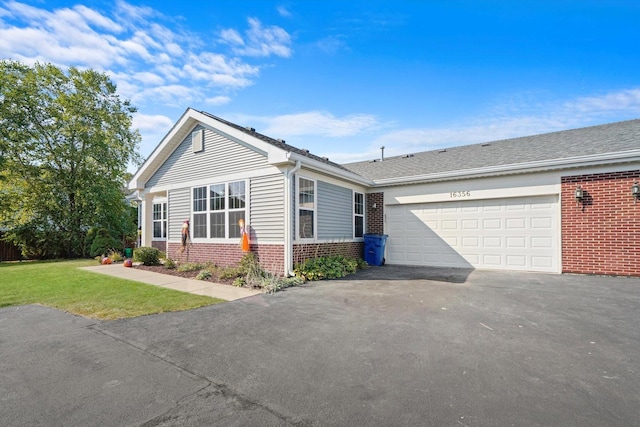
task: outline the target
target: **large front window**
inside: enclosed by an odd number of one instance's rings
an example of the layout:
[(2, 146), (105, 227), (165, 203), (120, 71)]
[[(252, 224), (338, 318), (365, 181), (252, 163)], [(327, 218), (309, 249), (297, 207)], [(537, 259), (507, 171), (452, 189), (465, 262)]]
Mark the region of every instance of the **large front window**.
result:
[(241, 237), (240, 230), (238, 223), (240, 219), (246, 220), (246, 200), (245, 181), (237, 181), (193, 188), (193, 238), (209, 238), (214, 239), (237, 238)]
[(167, 235), (167, 205), (166, 201), (161, 203), (153, 203), (153, 239), (166, 239)]
[(298, 220), (298, 236), (301, 238), (314, 238), (315, 234), (315, 185), (315, 181), (302, 178), (299, 179), (298, 198), (298, 207), (299, 211)]

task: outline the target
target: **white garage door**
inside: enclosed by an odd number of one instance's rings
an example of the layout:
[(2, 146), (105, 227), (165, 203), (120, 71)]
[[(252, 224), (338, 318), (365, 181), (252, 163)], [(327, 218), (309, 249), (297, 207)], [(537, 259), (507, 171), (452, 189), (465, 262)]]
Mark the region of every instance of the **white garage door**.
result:
[(404, 205), (392, 205), (387, 207), (386, 228), (388, 236), (385, 262), (392, 264), (460, 267), (471, 267), (485, 269), (499, 269), (553, 272), (559, 272), (558, 227), (558, 196), (553, 196), (447, 202)]

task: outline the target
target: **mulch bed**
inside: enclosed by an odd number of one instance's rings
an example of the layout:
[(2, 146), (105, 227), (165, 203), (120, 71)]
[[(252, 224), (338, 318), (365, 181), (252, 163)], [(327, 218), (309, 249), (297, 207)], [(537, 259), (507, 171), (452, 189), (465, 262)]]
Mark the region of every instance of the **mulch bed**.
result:
[[(199, 270), (194, 271), (182, 272), (175, 269), (168, 269), (163, 266), (154, 266), (138, 265), (134, 265), (133, 268), (164, 274), (186, 278), (191, 279), (195, 279), (199, 272)], [(227, 284), (231, 285), (234, 279), (222, 279), (214, 275), (209, 279), (205, 279), (206, 281), (210, 281), (223, 284)]]

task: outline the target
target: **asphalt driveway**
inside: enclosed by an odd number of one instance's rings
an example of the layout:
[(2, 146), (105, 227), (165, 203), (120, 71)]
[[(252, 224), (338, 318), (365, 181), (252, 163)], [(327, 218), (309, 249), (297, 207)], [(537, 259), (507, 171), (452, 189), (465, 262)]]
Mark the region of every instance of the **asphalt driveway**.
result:
[(638, 425), (640, 413), (640, 279), (510, 273), (384, 266), (370, 269), (348, 279), (313, 283), (273, 295), (263, 295), (189, 311), (98, 323), (37, 306), (0, 309), (0, 412), (7, 425), (343, 425), (430, 425), (447, 426), (568, 425), (617, 426)]

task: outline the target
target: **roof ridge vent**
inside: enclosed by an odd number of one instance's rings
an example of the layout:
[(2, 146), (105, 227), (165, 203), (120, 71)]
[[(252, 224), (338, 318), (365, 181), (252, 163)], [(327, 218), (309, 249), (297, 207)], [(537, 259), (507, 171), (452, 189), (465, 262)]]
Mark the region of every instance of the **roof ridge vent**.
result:
[(277, 141), (281, 143), (285, 143), (285, 140), (280, 138), (278, 138)]
[(442, 153), (448, 152), (447, 151), (447, 149), (445, 148), (443, 149), (442, 149), (437, 152)]
[(250, 126), (246, 126), (245, 129), (251, 132), (255, 132), (255, 128), (254, 128)]
[(310, 151), (307, 149), (302, 149), (302, 151), (308, 154), (309, 154)]
[(410, 158), (414, 157), (414, 154), (408, 154), (402, 157), (406, 158)]
[(329, 158), (327, 157), (322, 157), (323, 160), (328, 162), (329, 160)]
[(489, 143), (483, 143), (482, 142), (481, 147), (486, 147), (492, 145)]

